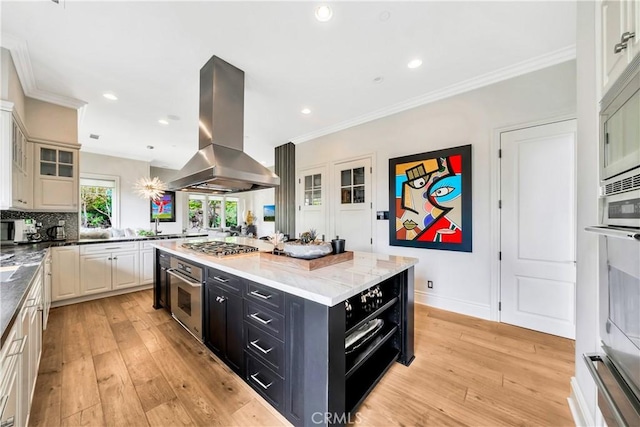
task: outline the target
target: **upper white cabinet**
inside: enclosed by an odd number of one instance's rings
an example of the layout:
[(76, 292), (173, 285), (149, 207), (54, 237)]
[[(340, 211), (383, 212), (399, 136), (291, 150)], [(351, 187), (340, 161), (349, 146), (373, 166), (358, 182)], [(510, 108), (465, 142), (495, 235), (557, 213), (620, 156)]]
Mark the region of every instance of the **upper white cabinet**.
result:
[(13, 104), (3, 102), (1, 112), (1, 152), (2, 156), (1, 162), (0, 209), (24, 210), (33, 208), (32, 171), (32, 146), (26, 138), (24, 128), (18, 117), (12, 114)]
[(34, 208), (39, 210), (78, 211), (79, 184), (78, 173), (78, 162), (79, 148), (70, 146), (49, 144), (37, 142), (35, 146), (34, 189)]
[(640, 51), (640, 35), (638, 31), (640, 27), (640, 0), (629, 0), (625, 1), (613, 0), (606, 0), (601, 2), (602, 38), (602, 94), (604, 95), (622, 73), (626, 67)]

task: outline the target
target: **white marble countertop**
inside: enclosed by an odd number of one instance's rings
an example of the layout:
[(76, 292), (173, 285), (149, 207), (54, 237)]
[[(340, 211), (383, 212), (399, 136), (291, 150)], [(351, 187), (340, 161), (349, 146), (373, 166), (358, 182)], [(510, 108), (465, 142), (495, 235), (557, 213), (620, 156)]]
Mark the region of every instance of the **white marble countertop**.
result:
[[(180, 242), (166, 242), (158, 241), (151, 244), (157, 248), (180, 257), (242, 277), (327, 306), (333, 306), (417, 264), (419, 259), (415, 258), (364, 252), (354, 252), (354, 259), (311, 271), (302, 270), (261, 259), (259, 253), (242, 254), (223, 257), (208, 256), (182, 247)], [(229, 237), (222, 239), (204, 239), (230, 242), (254, 246), (263, 251), (269, 251), (274, 248), (270, 243), (255, 239), (238, 237)]]

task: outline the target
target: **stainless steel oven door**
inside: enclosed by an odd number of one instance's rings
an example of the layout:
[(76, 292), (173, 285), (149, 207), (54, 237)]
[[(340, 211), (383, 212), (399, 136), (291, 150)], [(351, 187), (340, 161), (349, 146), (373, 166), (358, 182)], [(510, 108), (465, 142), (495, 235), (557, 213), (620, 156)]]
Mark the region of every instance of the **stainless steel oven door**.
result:
[(171, 268), (166, 271), (170, 276), (171, 304), (172, 314), (175, 319), (180, 323), (195, 337), (200, 341), (203, 341), (202, 324), (202, 283), (184, 275), (174, 268)]

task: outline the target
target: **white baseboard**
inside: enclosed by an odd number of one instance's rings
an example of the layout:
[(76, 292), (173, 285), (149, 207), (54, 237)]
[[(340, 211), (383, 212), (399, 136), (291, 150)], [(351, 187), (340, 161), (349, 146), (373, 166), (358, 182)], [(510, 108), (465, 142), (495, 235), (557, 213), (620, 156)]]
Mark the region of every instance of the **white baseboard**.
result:
[[(86, 295), (80, 297), (61, 300), (56, 301), (52, 301), (51, 306), (52, 308), (64, 306), (88, 301), (105, 298), (113, 296), (125, 294), (139, 291), (153, 288), (153, 283), (149, 283), (130, 288), (122, 289), (101, 293)], [(153, 305), (153, 300), (149, 302)]]
[(570, 382), (571, 384), (571, 394), (567, 399), (575, 424), (579, 427), (588, 427), (596, 425), (592, 417), (581, 389), (575, 377), (572, 377)]
[(437, 308), (462, 314), (487, 320), (491, 320), (491, 311), (489, 305), (484, 305), (448, 297), (439, 296), (422, 291), (414, 290), (415, 302)]

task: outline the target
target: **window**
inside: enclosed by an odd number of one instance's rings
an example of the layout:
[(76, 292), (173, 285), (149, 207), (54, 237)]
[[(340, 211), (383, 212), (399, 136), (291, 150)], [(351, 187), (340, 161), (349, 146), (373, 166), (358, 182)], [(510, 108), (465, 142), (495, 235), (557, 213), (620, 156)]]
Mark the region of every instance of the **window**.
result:
[(343, 170), (341, 172), (341, 204), (365, 203), (365, 176), (364, 167), (359, 167), (359, 168)]
[(117, 196), (119, 185), (119, 177), (92, 176), (80, 177), (80, 192), (81, 208), (80, 217), (81, 227), (88, 228), (110, 228), (118, 225), (119, 221), (116, 208)]
[(238, 226), (238, 199), (230, 197), (212, 196), (197, 194), (189, 194), (189, 219), (191, 228), (220, 228)]
[(308, 175), (304, 177), (304, 206), (316, 206), (322, 204), (322, 191), (321, 174), (315, 174), (313, 175)]

